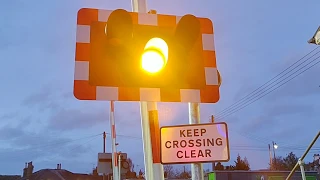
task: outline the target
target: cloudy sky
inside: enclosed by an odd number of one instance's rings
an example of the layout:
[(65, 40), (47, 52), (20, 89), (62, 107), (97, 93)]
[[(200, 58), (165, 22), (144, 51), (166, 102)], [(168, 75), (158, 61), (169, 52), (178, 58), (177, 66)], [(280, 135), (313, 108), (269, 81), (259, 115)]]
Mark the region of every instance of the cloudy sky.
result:
[[(218, 121), (228, 122), (230, 132), (231, 158), (229, 163), (233, 163), (238, 153), (248, 158), (252, 169), (267, 168), (269, 159), (268, 144), (274, 141), (280, 146), (275, 154), (284, 156), (291, 151), (300, 156), (320, 128), (319, 112), (320, 106), (320, 65), (316, 65), (287, 83), (285, 82), (319, 61), (320, 59), (313, 61), (320, 53), (314, 56), (310, 55), (298, 63), (299, 67), (291, 71), (292, 75), (285, 74), (279, 81), (264, 88), (227, 111), (221, 112), (234, 103), (238, 101), (317, 47), (307, 43), (319, 25), (319, 12), (316, 11), (320, 4), (318, 0), (301, 1), (295, 0), (278, 1), (274, 0), (265, 1), (245, 0), (240, 1), (194, 0), (148, 0), (148, 8), (155, 9), (162, 14), (184, 15), (189, 13), (201, 17), (208, 17), (213, 21), (215, 29), (215, 42), (217, 58), (217, 64), (222, 76), (221, 97), (217, 104), (201, 104), (201, 122), (208, 122), (210, 115), (215, 114)], [(35, 171), (44, 168), (55, 168), (57, 163), (61, 163), (63, 168), (74, 172), (89, 173), (97, 163), (97, 153), (102, 151), (102, 131), (110, 132), (109, 123), (109, 102), (79, 101), (73, 97), (73, 89), (76, 19), (78, 9), (85, 7), (113, 10), (119, 8), (131, 10), (130, 0), (12, 0), (2, 0), (0, 4), (0, 52), (1, 62), (0, 71), (1, 91), (0, 110), (0, 174), (21, 174), (25, 162), (34, 161)], [(143, 160), (139, 106), (138, 102), (116, 102), (115, 107), (116, 126), (118, 135), (119, 149), (133, 159), (137, 170), (144, 167)], [(158, 103), (161, 125), (188, 124), (187, 104)], [(320, 142), (307, 157), (307, 161), (311, 160), (313, 154), (320, 152)], [(111, 152), (109, 134), (107, 140), (107, 151)], [(283, 83), (284, 85), (270, 93), (266, 94)], [(209, 164), (204, 164), (204, 169), (210, 169)], [(320, 48), (312, 52), (317, 54)], [(261, 98), (247, 106), (257, 98)]]

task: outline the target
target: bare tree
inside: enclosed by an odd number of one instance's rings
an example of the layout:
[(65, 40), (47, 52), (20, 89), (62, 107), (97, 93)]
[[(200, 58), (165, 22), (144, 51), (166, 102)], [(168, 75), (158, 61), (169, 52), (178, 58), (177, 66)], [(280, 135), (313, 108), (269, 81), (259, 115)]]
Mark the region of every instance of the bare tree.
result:
[(175, 178), (182, 179), (187, 179), (191, 178), (191, 171), (186, 171), (184, 167), (183, 169), (175, 169)]
[(175, 177), (175, 173), (174, 169), (172, 165), (164, 165), (163, 169), (164, 167), (164, 172), (168, 178), (174, 178)]

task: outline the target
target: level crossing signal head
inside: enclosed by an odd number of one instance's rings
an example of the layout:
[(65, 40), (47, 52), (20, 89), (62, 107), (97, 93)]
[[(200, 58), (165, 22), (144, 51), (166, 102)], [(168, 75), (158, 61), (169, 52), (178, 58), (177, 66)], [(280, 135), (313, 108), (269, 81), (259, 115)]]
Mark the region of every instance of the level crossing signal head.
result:
[(93, 22), (91, 25), (91, 40), (89, 82), (91, 85), (100, 86), (123, 87), (156, 88), (196, 89), (204, 88), (206, 84), (202, 53), (203, 54), (199, 19), (192, 15), (186, 15), (181, 18), (175, 27), (161, 27), (152, 25), (136, 24), (133, 21), (133, 17), (126, 11), (122, 9), (112, 11), (109, 16), (107, 22)]
[(76, 40), (75, 61), (74, 92), (75, 97), (80, 100), (125, 101), (181, 102), (215, 103), (220, 99), (219, 90), (221, 78), (217, 68), (214, 41), (214, 30), (211, 20), (190, 15), (180, 16), (158, 14), (154, 11), (147, 13), (128, 12), (122, 9), (110, 10), (83, 8), (78, 11)]

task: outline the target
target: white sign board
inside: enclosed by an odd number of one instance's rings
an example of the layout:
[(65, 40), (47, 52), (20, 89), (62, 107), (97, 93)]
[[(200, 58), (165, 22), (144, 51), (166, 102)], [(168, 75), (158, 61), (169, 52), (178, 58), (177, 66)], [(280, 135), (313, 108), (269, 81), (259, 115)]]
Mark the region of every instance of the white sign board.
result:
[(161, 164), (195, 163), (206, 162), (210, 162), (214, 161), (219, 162), (225, 162), (229, 161), (230, 157), (228, 137), (227, 124), (225, 123), (212, 123), (208, 124), (198, 124), (175, 126), (171, 126), (161, 127), (160, 134), (161, 132)]

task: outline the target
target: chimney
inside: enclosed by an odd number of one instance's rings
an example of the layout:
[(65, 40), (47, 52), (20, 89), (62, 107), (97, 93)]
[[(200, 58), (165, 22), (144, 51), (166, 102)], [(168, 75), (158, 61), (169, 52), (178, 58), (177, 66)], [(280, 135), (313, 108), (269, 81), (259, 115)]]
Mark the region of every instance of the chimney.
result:
[(24, 178), (27, 177), (27, 163), (25, 163), (25, 167), (23, 169), (23, 176)]
[(61, 164), (59, 164), (61, 163), (57, 164), (57, 169), (60, 170), (61, 168)]
[(59, 165), (59, 169), (61, 170), (61, 162)]
[(92, 175), (95, 176), (99, 176), (98, 172), (97, 171), (97, 167), (93, 169)]
[(31, 162), (25, 163), (25, 168), (23, 170), (23, 177), (26, 178), (31, 176), (33, 172), (34, 166), (32, 164), (32, 160)]
[(29, 177), (32, 175), (34, 166), (32, 165), (32, 161), (30, 162), (28, 162), (28, 166), (26, 172), (27, 170), (26, 174), (28, 178)]

